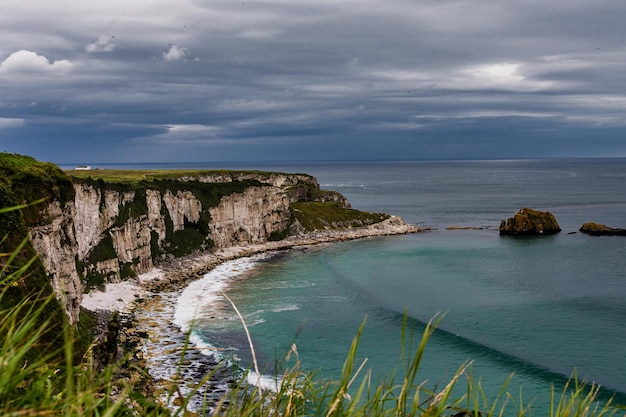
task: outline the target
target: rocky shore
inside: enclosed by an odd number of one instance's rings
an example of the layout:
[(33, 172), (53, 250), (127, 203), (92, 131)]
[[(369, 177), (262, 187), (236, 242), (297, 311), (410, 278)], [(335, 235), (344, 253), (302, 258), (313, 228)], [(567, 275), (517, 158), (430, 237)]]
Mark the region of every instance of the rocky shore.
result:
[[(213, 252), (200, 253), (175, 259), (129, 281), (106, 284), (104, 291), (93, 290), (83, 297), (82, 307), (97, 313), (102, 321), (111, 317), (114, 312), (122, 312), (122, 325), (113, 326), (117, 331), (118, 350), (131, 349), (130, 355), (142, 367), (147, 367), (149, 373), (132, 376), (151, 380), (141, 384), (155, 390), (153, 394), (169, 407), (179, 407), (185, 394), (190, 392), (189, 384), (213, 372), (201, 390), (208, 393), (209, 402), (216, 401), (225, 394), (234, 377), (228, 372), (219, 369), (216, 359), (203, 354), (193, 346), (187, 346), (185, 336), (173, 323), (173, 312), (175, 301), (186, 284), (202, 277), (208, 272), (225, 262), (258, 254), (370, 237), (417, 233), (423, 230), (406, 223), (399, 217), (392, 216), (382, 222), (364, 227), (346, 229), (324, 230), (289, 237), (279, 241), (270, 241), (260, 244), (223, 248)], [(181, 367), (177, 370), (170, 365), (179, 363)], [(188, 408), (194, 409), (193, 400)], [(173, 385), (177, 387), (171, 395)], [(203, 401), (199, 397), (196, 402)], [(106, 332), (106, 326), (101, 327)]]
[(81, 305), (91, 311), (130, 311), (137, 300), (150, 294), (178, 290), (187, 282), (200, 278), (207, 272), (224, 262), (265, 252), (284, 250), (300, 246), (316, 245), (379, 236), (385, 236), (418, 233), (424, 230), (405, 222), (397, 216), (392, 216), (379, 223), (359, 228), (319, 230), (314, 232), (291, 236), (279, 241), (270, 241), (263, 243), (229, 247), (210, 252), (198, 253), (176, 259), (158, 266), (134, 279), (117, 283), (109, 283), (104, 286), (104, 291), (94, 290), (84, 296)]

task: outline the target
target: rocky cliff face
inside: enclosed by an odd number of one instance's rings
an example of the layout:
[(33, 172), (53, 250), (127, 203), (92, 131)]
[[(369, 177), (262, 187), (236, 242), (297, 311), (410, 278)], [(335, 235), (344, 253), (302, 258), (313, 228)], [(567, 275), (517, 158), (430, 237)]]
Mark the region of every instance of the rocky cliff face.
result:
[(290, 203), (306, 201), (331, 201), (342, 207), (350, 207), (342, 194), (321, 191), (314, 177), (302, 174), (236, 173), (221, 172), (193, 177), (182, 177), (174, 180), (149, 182), (136, 186), (77, 180), (74, 184), (75, 197), (63, 205), (57, 200), (49, 201), (40, 215), (50, 220), (30, 228), (31, 243), (39, 254), (48, 273), (58, 298), (65, 307), (70, 321), (77, 322), (82, 295), (86, 288), (108, 282), (115, 282), (150, 271), (155, 263), (198, 250), (255, 244), (286, 235), (292, 222)]
[(291, 216), (289, 209), (289, 198), (285, 192), (276, 192), (277, 187), (271, 186), (263, 186), (261, 187), (250, 187), (240, 194), (235, 194), (222, 198), (218, 206), (209, 209), (212, 222), (209, 225), (210, 232), (216, 247), (223, 247), (253, 244), (268, 241), (273, 233), (279, 233), (285, 231), (289, 226)]
[(60, 303), (65, 306), (68, 317), (72, 324), (78, 321), (79, 308), (84, 290), (84, 283), (79, 274), (75, 261), (78, 257), (79, 246), (76, 237), (73, 219), (76, 212), (74, 202), (68, 202), (63, 209), (58, 201), (54, 201), (48, 204), (47, 210), (49, 215), (50, 223), (46, 225), (36, 227), (31, 229), (30, 234), (32, 244), (39, 255), (51, 281), (52, 286)]

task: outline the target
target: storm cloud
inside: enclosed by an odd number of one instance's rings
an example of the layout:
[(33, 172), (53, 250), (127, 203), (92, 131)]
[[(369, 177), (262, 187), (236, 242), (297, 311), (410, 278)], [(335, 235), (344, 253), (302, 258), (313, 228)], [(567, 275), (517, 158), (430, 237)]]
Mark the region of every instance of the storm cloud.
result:
[(118, 0), (86, 2), (75, 0), (3, 0), (0, 4), (0, 148), (59, 163), (96, 162), (395, 159), (626, 156), (626, 25), (626, 2), (616, 0), (493, 1), (487, 0), (298, 0), (227, 1), (223, 0)]

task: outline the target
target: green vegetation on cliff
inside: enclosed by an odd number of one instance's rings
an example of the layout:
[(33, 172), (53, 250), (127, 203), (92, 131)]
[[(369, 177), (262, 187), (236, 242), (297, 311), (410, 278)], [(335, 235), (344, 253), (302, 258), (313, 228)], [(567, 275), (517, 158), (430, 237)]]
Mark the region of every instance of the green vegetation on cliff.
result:
[(0, 207), (7, 207), (24, 206), (20, 214), (5, 215), (0, 220), (0, 231), (12, 232), (22, 227), (22, 220), (28, 227), (42, 221), (39, 211), (41, 207), (31, 203), (55, 197), (64, 202), (73, 198), (73, 189), (71, 181), (60, 169), (53, 164), (40, 162), (30, 157), (2, 152), (0, 156)]
[[(62, 204), (74, 198), (74, 191), (71, 179), (54, 164), (38, 161), (31, 157), (3, 152), (0, 156), (0, 188), (1, 192), (0, 207), (10, 207), (33, 203), (40, 200), (57, 199)], [(46, 219), (42, 217), (40, 212), (41, 206), (31, 205), (22, 210), (22, 217), (27, 226), (33, 226)], [(3, 222), (0, 226), (3, 231), (7, 225)]]
[[(110, 182), (102, 178), (110, 178), (107, 171), (92, 171), (102, 173), (103, 177), (79, 176), (73, 176), (74, 180), (82, 182), (91, 186), (103, 195), (106, 190), (112, 190), (121, 193), (134, 193), (133, 201), (124, 203), (116, 222), (117, 227), (123, 225), (129, 218), (147, 214), (146, 195), (146, 189), (159, 191), (162, 195), (169, 191), (174, 194), (181, 192), (191, 192), (201, 203), (204, 210), (218, 205), (222, 197), (242, 192), (252, 186), (260, 186), (265, 185), (254, 179), (247, 180), (215, 183), (205, 183), (197, 181), (180, 181), (173, 178), (166, 178), (166, 174), (155, 171), (153, 175), (149, 175), (154, 171), (143, 171), (135, 176), (128, 174), (122, 177), (114, 176), (115, 180)], [(178, 175), (189, 174), (191, 171), (180, 171)]]
[[(60, 334), (66, 318), (61, 306), (52, 296), (53, 290), (44, 267), (37, 255), (28, 238), (28, 227), (42, 223), (47, 215), (43, 202), (55, 198), (67, 200), (73, 198), (73, 188), (69, 179), (53, 164), (40, 162), (30, 157), (0, 152), (0, 290), (2, 294), (0, 301), (0, 311), (10, 311), (28, 299), (47, 300), (41, 304), (42, 314), (38, 315), (36, 325), (43, 329), (38, 341), (26, 354), (27, 358), (38, 357), (41, 353), (58, 351), (61, 346)], [(17, 326), (23, 318), (16, 316)], [(0, 332), (0, 339), (8, 336)]]
[(390, 215), (379, 213), (371, 213), (343, 207), (334, 202), (297, 202), (290, 205), (293, 218), (303, 226), (306, 231), (360, 227), (378, 223), (387, 219)]
[[(131, 201), (122, 203), (119, 209), (119, 213), (110, 229), (122, 227), (131, 219), (147, 215), (148, 211), (146, 196), (147, 190), (159, 191), (162, 196), (169, 192), (173, 194), (191, 192), (200, 202), (202, 209), (199, 222), (186, 222), (183, 230), (174, 231), (172, 220), (166, 207), (162, 206), (161, 213), (166, 225), (166, 239), (161, 248), (153, 238), (151, 246), (152, 257), (156, 260), (163, 254), (170, 254), (176, 257), (187, 255), (195, 251), (208, 249), (214, 245), (209, 235), (209, 223), (211, 219), (208, 209), (217, 206), (223, 197), (245, 191), (248, 187), (264, 185), (254, 179), (219, 183), (204, 183), (196, 181), (177, 181), (171, 172), (161, 171), (139, 171), (135, 173), (126, 171), (92, 171), (98, 174), (95, 179), (85, 174), (75, 177), (75, 181), (79, 181), (92, 187), (102, 195), (107, 191), (115, 191), (121, 194), (130, 193), (134, 196)], [(89, 260), (92, 264), (96, 262), (117, 257), (111, 243), (104, 238), (93, 250)], [(197, 174), (197, 171), (176, 171), (178, 175), (186, 175)], [(99, 281), (92, 271), (90, 283)], [(105, 230), (105, 238), (110, 233)]]
[(160, 180), (178, 180), (183, 177), (194, 178), (207, 174), (218, 175), (222, 174), (229, 177), (236, 177), (240, 175), (252, 175), (256, 177), (261, 177), (268, 178), (272, 175), (277, 173), (253, 170), (223, 170), (179, 169), (161, 169), (139, 170), (117, 170), (96, 169), (92, 170), (81, 170), (65, 171), (69, 176), (79, 179), (86, 179), (101, 180), (108, 183), (120, 183), (133, 184), (143, 182), (150, 182)]

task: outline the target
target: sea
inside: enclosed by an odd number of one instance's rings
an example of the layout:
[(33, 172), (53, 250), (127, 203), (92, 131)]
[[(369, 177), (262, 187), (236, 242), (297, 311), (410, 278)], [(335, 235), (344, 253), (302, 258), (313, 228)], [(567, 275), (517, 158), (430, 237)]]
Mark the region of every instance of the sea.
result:
[[(553, 389), (557, 397), (572, 378), (600, 385), (600, 398), (626, 404), (626, 236), (591, 236), (578, 232), (584, 222), (595, 222), (626, 229), (626, 158), (595, 159), (323, 162), (192, 164), (183, 167), (254, 169), (307, 173), (316, 177), (323, 189), (340, 191), (356, 209), (393, 214), (426, 230), (417, 234), (372, 238), (254, 256), (224, 264), (175, 295), (172, 321), (184, 330), (193, 328), (192, 341), (211, 355), (231, 358), (243, 368), (252, 368), (253, 356), (241, 319), (222, 293), (227, 294), (245, 321), (261, 373), (268, 378), (290, 364), (283, 361), (289, 351), (298, 357), (302, 368), (315, 371), (320, 378), (338, 378), (355, 336), (361, 330), (356, 357), (358, 365), (365, 363), (361, 375), (370, 370), (373, 381), (401, 377), (429, 322), (435, 321), (437, 328), (428, 341), (416, 380), (432, 391), (442, 390), (460, 368), (468, 366), (458, 384), (459, 396), (466, 390), (468, 377), (481, 386), (487, 398), (494, 401), (505, 385), (513, 404), (531, 405), (535, 415), (547, 413)], [(552, 212), (562, 229), (560, 234), (534, 237), (500, 237), (499, 223), (524, 207)]]

